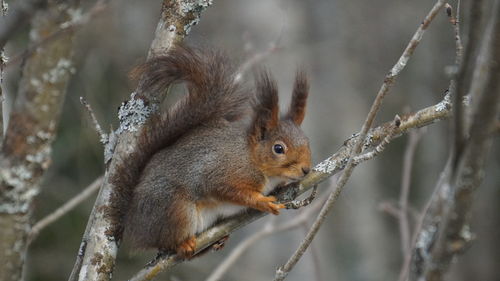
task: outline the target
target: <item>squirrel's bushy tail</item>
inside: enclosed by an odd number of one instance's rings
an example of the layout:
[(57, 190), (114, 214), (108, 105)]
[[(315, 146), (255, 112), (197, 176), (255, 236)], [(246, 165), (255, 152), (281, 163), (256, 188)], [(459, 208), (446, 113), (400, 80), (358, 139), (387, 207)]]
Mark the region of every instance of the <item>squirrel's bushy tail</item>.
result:
[(117, 167), (111, 176), (111, 180), (115, 187), (111, 200), (110, 216), (116, 229), (112, 231), (114, 236), (120, 240), (123, 228), (122, 223), (134, 188), (137, 184), (142, 171), (153, 154), (172, 144), (186, 133), (203, 124), (216, 119), (235, 120), (242, 116), (250, 98), (249, 94), (244, 92), (239, 84), (234, 81), (235, 70), (228, 58), (221, 53), (216, 51), (195, 49), (180, 45), (168, 51), (168, 55), (154, 58), (137, 68), (134, 72), (134, 76), (141, 78), (140, 91), (155, 92), (166, 91), (172, 84), (182, 82), (186, 84), (188, 93), (167, 111), (153, 116), (149, 120), (142, 128), (139, 137), (137, 150), (129, 155), (122, 165)]
[(165, 113), (153, 118), (145, 128), (142, 141), (152, 152), (156, 152), (162, 148), (170, 145), (185, 133), (202, 124), (215, 119), (224, 119), (232, 121), (242, 116), (250, 96), (242, 91), (241, 86), (234, 81), (234, 69), (226, 56), (217, 51), (201, 50), (180, 45), (173, 48), (168, 55), (155, 58), (139, 67), (139, 75), (143, 76), (141, 87), (143, 91), (165, 91), (173, 84), (179, 82), (185, 82), (189, 92)]

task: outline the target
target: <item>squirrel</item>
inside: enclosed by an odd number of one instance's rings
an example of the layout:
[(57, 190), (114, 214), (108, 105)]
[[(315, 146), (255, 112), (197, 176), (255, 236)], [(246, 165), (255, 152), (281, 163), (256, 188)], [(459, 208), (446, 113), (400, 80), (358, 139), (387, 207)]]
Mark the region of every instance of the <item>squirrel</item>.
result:
[(110, 176), (115, 188), (111, 195), (111, 215), (115, 225), (114, 235), (120, 240), (122, 235), (135, 247), (143, 249), (156, 248), (163, 252), (172, 252), (184, 258), (193, 257), (196, 247), (195, 236), (210, 227), (219, 219), (238, 213), (248, 207), (277, 215), (286, 205), (277, 202), (276, 197), (266, 195), (279, 183), (286, 183), (299, 180), (309, 173), (311, 165), (309, 142), (300, 127), (304, 118), (309, 86), (304, 72), (297, 72), (289, 110), (283, 116), (279, 117), (278, 92), (276, 83), (268, 71), (260, 71), (256, 78), (255, 94), (235, 80), (235, 69), (224, 54), (214, 51), (197, 49), (178, 44), (164, 56), (153, 58), (137, 69), (143, 80), (142, 89), (150, 91), (166, 91), (172, 84), (182, 82), (186, 84), (187, 92), (173, 107), (150, 118), (140, 131), (137, 150), (129, 155), (122, 166), (118, 166)]

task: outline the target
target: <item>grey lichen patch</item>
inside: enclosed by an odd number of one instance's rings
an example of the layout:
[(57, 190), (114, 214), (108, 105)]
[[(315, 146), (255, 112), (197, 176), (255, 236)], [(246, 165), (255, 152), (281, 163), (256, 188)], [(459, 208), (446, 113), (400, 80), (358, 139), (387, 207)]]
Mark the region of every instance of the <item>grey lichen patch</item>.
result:
[(363, 150), (367, 149), (371, 147), (373, 145), (374, 139), (373, 135), (370, 133), (368, 133), (364, 141), (363, 146)]
[(425, 257), (429, 254), (430, 248), (434, 243), (437, 233), (437, 227), (434, 225), (429, 225), (427, 228), (422, 230), (419, 235), (416, 244), (416, 248), (423, 250), (420, 253)]
[(191, 12), (197, 13), (201, 13), (204, 9), (211, 5), (212, 5), (213, 1), (211, 0), (190, 0), (188, 1), (182, 1), (180, 4), (181, 15), (185, 15)]
[(199, 23), (201, 14), (204, 10), (212, 4), (212, 0), (192, 0), (188, 1), (182, 1), (180, 4), (180, 12), (181, 16), (187, 18), (184, 22), (183, 28), (184, 34), (188, 34), (193, 26)]
[(184, 30), (185, 34), (189, 34), (190, 31), (192, 27), (193, 26), (199, 23), (200, 19), (198, 18), (193, 19), (191, 22), (187, 23), (189, 24), (184, 25)]
[(26, 155), (26, 161), (30, 163), (37, 164), (43, 169), (47, 169), (50, 163), (51, 148), (48, 144), (40, 150), (34, 154), (30, 154)]
[(133, 132), (138, 131), (139, 127), (144, 124), (151, 113), (156, 111), (158, 106), (154, 104), (150, 106), (145, 105), (144, 101), (139, 98), (135, 98), (136, 94), (134, 91), (131, 95), (131, 99), (123, 103), (122, 104), (119, 110), (118, 117), (120, 121), (120, 126), (116, 133), (120, 134), (125, 131)]
[(8, 3), (5, 1), (1, 1), (1, 5), (2, 15), (5, 16), (7, 14), (9, 7)]
[(63, 29), (68, 28), (74, 25), (82, 23), (85, 19), (84, 15), (83, 17), (82, 9), (78, 8), (68, 8), (67, 13), (69, 16), (69, 20), (60, 24), (60, 28)]
[(471, 98), (471, 96), (469, 95), (465, 95), (467, 96), (464, 96), (462, 101), (463, 105), (467, 107), (468, 106), (470, 106)]
[(281, 197), (283, 200), (287, 201), (291, 201), (296, 199), (298, 195), (298, 192), (301, 188), (298, 183), (294, 183), (288, 186), (287, 187)]
[(1, 50), (0, 53), (0, 63), (6, 64), (9, 60), (8, 56), (6, 55), (4, 50)]
[(436, 113), (437, 112), (446, 111), (450, 109), (451, 107), (451, 98), (449, 93), (447, 94), (446, 94), (442, 101), (435, 106)]
[(72, 62), (69, 60), (64, 58), (60, 58), (55, 67), (51, 69), (51, 70), (47, 72), (42, 74), (42, 78), (44, 82), (47, 82), (53, 84), (54, 84), (67, 81), (67, 74), (74, 74), (76, 69), (72, 66)]
[(468, 224), (464, 224), (461, 229), (459, 234), (462, 239), (467, 243), (475, 239), (475, 234), (471, 232), (470, 226)]
[(1, 178), (9, 188), (2, 190), (2, 201), (0, 205), (0, 212), (12, 214), (17, 213), (24, 213), (28, 211), (29, 206), (33, 199), (39, 192), (39, 187), (30, 185), (33, 178), (33, 172), (27, 167), (23, 165), (19, 165), (6, 169), (1, 169), (0, 174)]
[(343, 157), (340, 161), (336, 159), (331, 158), (331, 157), (327, 159), (316, 165), (313, 169), (315, 171), (329, 174), (337, 170), (344, 168), (348, 161), (348, 159)]

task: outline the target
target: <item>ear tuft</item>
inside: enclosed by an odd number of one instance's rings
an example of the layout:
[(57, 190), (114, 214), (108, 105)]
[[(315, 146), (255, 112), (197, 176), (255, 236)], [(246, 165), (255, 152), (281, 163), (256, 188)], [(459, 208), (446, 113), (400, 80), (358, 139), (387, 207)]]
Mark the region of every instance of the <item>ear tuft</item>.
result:
[(287, 114), (285, 118), (293, 121), (296, 125), (300, 126), (304, 118), (308, 94), (309, 92), (309, 84), (306, 73), (302, 70), (298, 70), (296, 76), (292, 96), (290, 107)]
[(278, 91), (276, 82), (268, 71), (264, 70), (257, 74), (256, 83), (256, 95), (253, 107), (254, 107), (255, 116), (251, 128), (250, 135), (259, 139), (262, 139), (267, 131), (271, 130), (277, 127), (279, 122), (279, 106)]

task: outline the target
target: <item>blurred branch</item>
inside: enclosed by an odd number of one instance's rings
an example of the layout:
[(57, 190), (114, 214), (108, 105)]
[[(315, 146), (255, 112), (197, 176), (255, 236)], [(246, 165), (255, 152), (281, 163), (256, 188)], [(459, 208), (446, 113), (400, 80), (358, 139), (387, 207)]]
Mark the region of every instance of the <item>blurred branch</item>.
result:
[[(294, 253), (285, 264), (285, 265), (277, 269), (274, 280), (279, 281), (285, 279), (288, 274), (293, 268), (311, 243), (319, 229), (323, 223), (327, 215), (340, 195), (352, 172), (357, 163), (354, 158), (361, 152), (362, 148), (365, 144), (363, 142), (365, 139), (385, 96), (386, 96), (394, 83), (398, 74), (403, 70), (422, 38), (425, 31), (431, 22), (446, 2), (443, 0), (438, 0), (423, 21), (415, 33), (398, 61), (392, 68), (386, 76), (382, 85), (373, 103), (360, 132), (360, 138), (354, 145), (349, 154), (349, 158), (346, 167), (337, 184), (337, 188), (330, 195), (327, 201), (324, 205), (303, 241)], [(394, 127), (392, 127), (386, 137), (381, 144), (381, 148), (391, 139), (394, 132)], [(395, 121), (395, 127), (399, 128), (401, 123), (398, 117)], [(374, 155), (377, 155), (377, 150), (375, 150)]]
[[(66, 92), (66, 87), (73, 69), (72, 65), (73, 33), (69, 33), (65, 36), (37, 50), (34, 56), (27, 60), (24, 66), (16, 100), (13, 106), (5, 136), (3, 140), (0, 157), (0, 261), (0, 280), (22, 280), (22, 270), (27, 248), (27, 239), (32, 211), (33, 200), (40, 191), (39, 184), (44, 173), (50, 165), (51, 144), (55, 137), (57, 124)], [(61, 4), (55, 1), (49, 1), (47, 9), (38, 12), (33, 19), (31, 33), (33, 38), (43, 38), (49, 32), (56, 29), (72, 18), (69, 10), (76, 8), (76, 0)], [(13, 17), (26, 14), (22, 11), (12, 12)], [(0, 24), (0, 29), (9, 28)]]
[(19, 53), (12, 56), (7, 63), (5, 67), (10, 67), (29, 57), (34, 53), (36, 49), (60, 37), (69, 32), (75, 32), (106, 9), (109, 0), (98, 0), (92, 7), (88, 12), (82, 15), (80, 9), (73, 12), (71, 20), (66, 22), (60, 26), (57, 30), (53, 30), (49, 35), (45, 36), (39, 40), (31, 43), (27, 49)]
[[(104, 148), (104, 156), (106, 167), (103, 183), (89, 219), (71, 275), (69, 280), (110, 280), (113, 270), (118, 249), (119, 237), (113, 237), (113, 231), (114, 227), (106, 211), (110, 208), (114, 187), (110, 181), (110, 177), (122, 163), (131, 150), (137, 150), (137, 140), (138, 128), (143, 125), (151, 113), (157, 110), (159, 100), (153, 93), (147, 92), (143, 89), (144, 79), (141, 78), (135, 92), (131, 95), (131, 99), (121, 109), (123, 114), (120, 120), (120, 126), (116, 132), (110, 134), (109, 139)], [(173, 44), (182, 40), (189, 32), (192, 26), (198, 23), (202, 12), (212, 3), (208, 0), (193, 1), (173, 0), (164, 0), (162, 5), (161, 16), (156, 29), (155, 34), (148, 53), (148, 58), (166, 54), (169, 49)], [(126, 109), (132, 110), (134, 114), (127, 114)]]
[[(334, 154), (320, 163), (299, 183), (293, 183), (277, 190), (276, 195), (281, 201), (288, 201), (293, 200), (298, 196), (332, 176), (343, 170), (349, 159), (350, 152), (360, 137), (357, 133), (344, 142), (343, 146)], [(247, 212), (224, 220), (218, 223), (199, 235), (196, 239), (197, 254), (229, 234), (242, 227), (267, 214), (253, 210), (248, 210)], [(450, 95), (446, 95), (442, 101), (435, 105), (423, 109), (415, 113), (407, 114), (402, 116), (397, 137), (405, 133), (412, 128), (417, 128), (427, 126), (437, 121), (448, 118), (451, 113)], [(169, 255), (160, 257), (149, 264), (130, 280), (150, 280), (161, 272), (165, 271), (184, 261), (175, 255)], [(394, 121), (390, 121), (370, 130), (363, 142), (362, 151), (366, 151), (375, 147), (392, 131), (391, 125)]]
[(278, 37), (275, 41), (270, 44), (270, 47), (262, 52), (255, 53), (242, 63), (236, 72), (235, 79), (234, 77), (234, 82), (236, 83), (242, 80), (244, 74), (253, 66), (264, 59), (264, 58), (277, 51), (280, 49), (277, 44), (278, 44), (280, 36), (278, 36)]
[[(439, 182), (431, 199), (429, 207), (425, 214), (412, 255), (409, 280), (442, 280), (452, 260), (467, 249), (474, 237), (470, 229), (471, 208), (474, 192), (481, 183), (484, 176), (484, 165), (492, 140), (490, 132), (495, 125), (500, 109), (500, 0), (495, 0), (493, 7), (486, 4), (491, 11), (491, 16), (488, 21), (486, 31), (482, 34), (483, 38), (480, 41), (480, 48), (474, 70), (470, 90), (471, 98), (474, 103), (471, 107), (471, 114), (462, 118), (470, 124), (466, 132), (468, 137), (463, 144), (463, 149), (453, 151), (450, 156), (450, 160), (443, 172), (443, 179)], [(473, 65), (465, 65), (465, 69)]]
[[(460, 34), (460, 24), (459, 15), (460, 1), (457, 1), (457, 9), (455, 14), (453, 11), (453, 7), (447, 3), (446, 8), (447, 14), (454, 30), (455, 46), (455, 61), (454, 70), (451, 76), (452, 78), (450, 84), (450, 91), (454, 99), (455, 108), (454, 111), (455, 117), (453, 120), (453, 125), (454, 141), (453, 148), (457, 153), (462, 149), (466, 137), (464, 134), (464, 110), (462, 102), (466, 93), (465, 88), (466, 83), (465, 79), (468, 69), (465, 68), (465, 64), (470, 62), (473, 54), (472, 51), (476, 48), (472, 46), (477, 43), (469, 41), (469, 45), (464, 59), (463, 46)], [(477, 30), (469, 29), (469, 36), (475, 36), (468, 39), (472, 40), (476, 36)], [(479, 5), (473, 4), (472, 5), (472, 9), (478, 9)]]
[(421, 138), (424, 132), (423, 130), (412, 130), (409, 134), (408, 142), (405, 150), (403, 164), (403, 169), (401, 183), (401, 191), (399, 199), (399, 206), (398, 219), (401, 238), (401, 246), (403, 258), (407, 256), (411, 249), (411, 235), (410, 237), (411, 227), (408, 218), (408, 213), (409, 209), (408, 205), (408, 201), (411, 183), (412, 171), (416, 149)]
[(53, 223), (66, 214), (72, 210), (77, 206), (88, 198), (97, 191), (102, 183), (103, 177), (101, 176), (96, 179), (88, 186), (78, 194), (71, 199), (52, 213), (43, 218), (32, 227), (30, 232), (28, 236), (28, 244), (29, 244), (36, 239), (41, 231), (48, 226)]
[(393, 202), (382, 202), (379, 206), (380, 209), (397, 219), (401, 238), (401, 249), (403, 258), (408, 257), (411, 245), (411, 234), (410, 236), (411, 228), (408, 216), (409, 212), (412, 216), (413, 221), (417, 221), (421, 217), (414, 209), (410, 207), (408, 201), (410, 189), (412, 168), (414, 161), (415, 152), (419, 141), (424, 132), (425, 128), (418, 130), (410, 130), (409, 135), (408, 142), (405, 150), (403, 164), (401, 182), (401, 190), (399, 200), (397, 203)]
[(274, 217), (271, 218), (260, 231), (254, 233), (241, 242), (236, 246), (207, 278), (206, 281), (215, 281), (220, 280), (223, 276), (231, 267), (243, 254), (247, 250), (258, 241), (262, 241), (263, 238), (285, 231), (297, 228), (304, 225), (304, 223), (310, 220), (313, 215), (317, 212), (325, 200), (316, 200), (309, 208), (303, 209), (299, 215), (279, 225), (275, 224)]
[(23, 0), (21, 1), (16, 1), (14, 5), (10, 10), (8, 16), (0, 18), (0, 50), (4, 47), (7, 41), (14, 35), (16, 31), (23, 27), (31, 18), (38, 9), (44, 8), (47, 4), (47, 0)]
[[(314, 280), (318, 281), (322, 281), (323, 280), (321, 274), (320, 260), (319, 253), (317, 247), (315, 247), (315, 244), (311, 244), (309, 248), (310, 248), (310, 253), (311, 261), (313, 264), (313, 269), (312, 269), (314, 277)], [(304, 231), (304, 235), (306, 235), (309, 229), (309, 227), (305, 221), (302, 225)]]
[[(4, 47), (0, 47), (0, 137), (1, 135), (0, 142), (3, 137), (4, 131), (5, 124), (4, 126), (3, 114), (5, 103), (5, 99), (3, 91), (4, 73), (4, 71), (5, 65), (8, 59), (6, 55), (5, 54), (5, 49)], [(0, 11), (1, 17), (2, 19), (6, 17), (8, 9), (8, 4), (4, 1), (6, 0), (0, 0)]]

